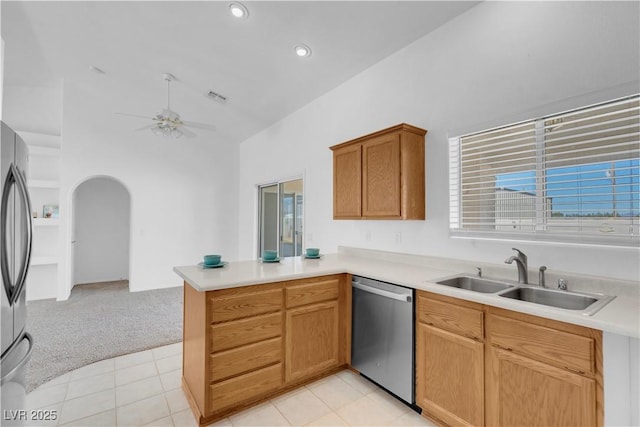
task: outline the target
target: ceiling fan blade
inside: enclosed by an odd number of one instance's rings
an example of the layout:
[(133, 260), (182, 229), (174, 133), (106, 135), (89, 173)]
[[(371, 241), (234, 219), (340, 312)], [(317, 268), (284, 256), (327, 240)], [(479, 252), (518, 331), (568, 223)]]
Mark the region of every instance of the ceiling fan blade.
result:
[(186, 126), (194, 128), (199, 129), (214, 131), (216, 130), (216, 126), (202, 123), (187, 121), (182, 120), (184, 121), (181, 122)]
[(192, 138), (197, 136), (198, 135), (193, 132), (192, 132), (183, 126), (182, 125), (179, 129), (183, 134), (185, 137)]
[(148, 130), (152, 128), (157, 127), (157, 124), (153, 123), (155, 124), (148, 125), (134, 130), (135, 131), (139, 131)]
[(145, 116), (133, 114), (116, 112), (115, 114), (120, 115), (126, 116), (152, 120), (155, 118), (153, 117)]

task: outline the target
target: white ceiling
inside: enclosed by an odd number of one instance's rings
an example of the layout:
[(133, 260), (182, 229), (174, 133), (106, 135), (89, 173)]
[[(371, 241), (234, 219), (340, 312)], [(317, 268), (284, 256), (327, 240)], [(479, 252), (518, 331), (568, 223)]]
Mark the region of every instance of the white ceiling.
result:
[[(218, 141), (240, 142), (265, 128), (472, 7), (476, 2), (409, 1), (405, 2), (322, 1), (244, 2), (251, 14), (247, 20), (234, 19), (228, 14), (228, 1), (156, 1), (122, 2), (72, 1), (19, 2), (2, 0), (2, 33), (5, 43), (5, 85), (30, 86), (58, 86), (61, 80), (84, 88), (105, 105), (103, 109), (151, 116), (166, 105), (166, 85), (160, 74), (171, 72), (178, 80), (172, 84), (172, 107), (186, 120), (215, 124), (218, 130), (212, 138)], [(294, 55), (293, 46), (301, 41), (313, 49), (312, 57), (302, 59)], [(210, 89), (227, 96), (230, 100), (223, 105), (204, 96)], [(113, 120), (119, 120), (134, 129), (146, 124), (135, 119), (114, 115)], [(103, 76), (89, 70), (91, 64), (107, 72)]]

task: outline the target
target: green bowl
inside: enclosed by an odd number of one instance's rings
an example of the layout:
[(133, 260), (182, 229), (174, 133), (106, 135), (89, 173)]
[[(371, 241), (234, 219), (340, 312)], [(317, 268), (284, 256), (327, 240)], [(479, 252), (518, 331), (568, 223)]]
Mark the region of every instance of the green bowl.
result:
[(310, 257), (317, 257), (319, 254), (320, 250), (317, 248), (307, 248), (306, 251), (306, 255)]
[(272, 261), (276, 259), (277, 257), (277, 251), (273, 250), (264, 250), (262, 254), (262, 259), (268, 261)]
[(204, 265), (210, 266), (219, 264), (221, 260), (221, 255), (205, 255), (203, 258)]

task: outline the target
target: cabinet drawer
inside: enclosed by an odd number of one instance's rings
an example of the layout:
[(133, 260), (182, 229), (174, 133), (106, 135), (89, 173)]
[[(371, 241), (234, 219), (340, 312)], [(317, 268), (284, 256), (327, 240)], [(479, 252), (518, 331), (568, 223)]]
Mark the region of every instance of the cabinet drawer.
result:
[(282, 339), (279, 337), (230, 350), (210, 355), (211, 382), (214, 382), (275, 363), (280, 362), (282, 358)]
[(464, 336), (480, 340), (484, 338), (483, 327), (483, 311), (434, 300), (423, 296), (418, 296), (418, 321)]
[(212, 323), (227, 321), (282, 310), (282, 289), (272, 289), (272, 290), (239, 294), (230, 296), (219, 296), (214, 293), (210, 301), (209, 308)]
[(512, 351), (546, 363), (582, 373), (595, 373), (595, 344), (593, 339), (543, 326), (494, 315), (489, 315), (491, 343)]
[(212, 325), (210, 326), (211, 344), (210, 352), (216, 352), (233, 348), (257, 342), (276, 337), (281, 336), (282, 332), (282, 314), (279, 312), (271, 314), (263, 315), (235, 321)]
[(217, 383), (210, 385), (210, 400), (211, 410), (215, 412), (223, 408), (249, 401), (262, 395), (278, 388), (282, 385), (282, 364), (275, 365)]
[(339, 295), (339, 286), (340, 282), (339, 278), (332, 278), (325, 280), (307, 284), (293, 285), (286, 288), (286, 306), (289, 308), (324, 301), (338, 299)]

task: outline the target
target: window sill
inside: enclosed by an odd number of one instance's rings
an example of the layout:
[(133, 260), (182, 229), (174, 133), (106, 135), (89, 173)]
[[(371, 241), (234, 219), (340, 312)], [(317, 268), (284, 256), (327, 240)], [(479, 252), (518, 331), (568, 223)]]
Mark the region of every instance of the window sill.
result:
[(588, 247), (605, 249), (605, 248), (640, 251), (640, 236), (624, 238), (620, 237), (614, 238), (604, 238), (596, 236), (578, 236), (574, 237), (555, 235), (532, 235), (513, 233), (507, 233), (459, 232), (450, 231), (449, 237), (453, 239), (478, 240), (506, 242), (547, 245), (554, 246)]

